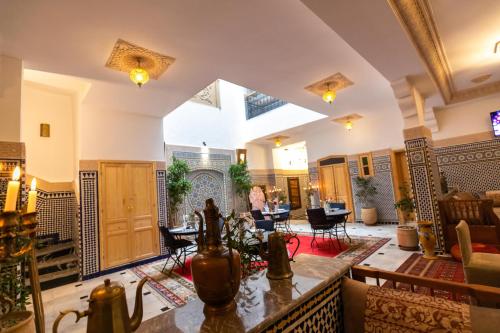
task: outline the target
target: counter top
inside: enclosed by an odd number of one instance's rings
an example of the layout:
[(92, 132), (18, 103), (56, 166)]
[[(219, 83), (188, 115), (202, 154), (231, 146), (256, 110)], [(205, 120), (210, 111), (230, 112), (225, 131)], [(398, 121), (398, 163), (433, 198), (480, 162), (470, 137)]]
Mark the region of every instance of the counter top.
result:
[(204, 303), (197, 298), (182, 307), (175, 309), (143, 322), (136, 332), (185, 332), (224, 333), (257, 332), (265, 328), (288, 313), (297, 305), (303, 302), (345, 274), (350, 267), (349, 263), (339, 259), (323, 257), (306, 254), (299, 254), (291, 264), (294, 275), (292, 279), (275, 281), (267, 279), (265, 270), (257, 273), (243, 280), (240, 285), (240, 290), (235, 299), (238, 307), (235, 311), (221, 315), (206, 317), (203, 312)]

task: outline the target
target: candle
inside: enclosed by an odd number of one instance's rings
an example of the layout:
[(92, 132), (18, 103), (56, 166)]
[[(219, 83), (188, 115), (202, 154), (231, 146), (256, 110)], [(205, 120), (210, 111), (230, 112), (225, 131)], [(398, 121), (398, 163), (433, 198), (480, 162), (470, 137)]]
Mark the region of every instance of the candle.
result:
[(29, 192), (28, 194), (27, 213), (31, 213), (36, 211), (36, 202), (37, 198), (36, 183), (36, 178), (33, 178), (31, 183), (31, 187)]
[(5, 202), (4, 211), (14, 211), (16, 210), (17, 200), (20, 184), (19, 180), (20, 176), (20, 169), (18, 165), (13, 172), (12, 180), (8, 182), (7, 193)]

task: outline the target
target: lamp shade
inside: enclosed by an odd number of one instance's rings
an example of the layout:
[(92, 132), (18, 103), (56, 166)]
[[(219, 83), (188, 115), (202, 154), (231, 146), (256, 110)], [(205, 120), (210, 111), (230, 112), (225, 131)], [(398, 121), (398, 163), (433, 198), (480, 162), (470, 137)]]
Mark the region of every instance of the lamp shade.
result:
[(149, 81), (149, 75), (147, 71), (139, 67), (131, 70), (130, 75), (130, 77), (131, 81), (138, 85), (140, 87)]
[(330, 104), (334, 101), (336, 97), (336, 93), (335, 92), (331, 90), (327, 90), (323, 95), (322, 97), (324, 101)]

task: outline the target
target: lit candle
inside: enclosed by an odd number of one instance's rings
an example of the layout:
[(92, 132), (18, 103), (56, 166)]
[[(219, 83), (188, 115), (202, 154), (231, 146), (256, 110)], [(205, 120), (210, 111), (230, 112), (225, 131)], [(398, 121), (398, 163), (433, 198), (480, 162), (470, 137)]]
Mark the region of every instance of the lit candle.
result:
[(36, 211), (36, 202), (37, 198), (36, 183), (36, 178), (33, 178), (31, 182), (31, 186), (30, 190), (28, 194), (27, 213), (31, 213)]
[(17, 200), (20, 184), (19, 180), (20, 176), (20, 169), (18, 165), (13, 172), (12, 180), (8, 182), (7, 193), (5, 202), (4, 211), (14, 211), (16, 210)]

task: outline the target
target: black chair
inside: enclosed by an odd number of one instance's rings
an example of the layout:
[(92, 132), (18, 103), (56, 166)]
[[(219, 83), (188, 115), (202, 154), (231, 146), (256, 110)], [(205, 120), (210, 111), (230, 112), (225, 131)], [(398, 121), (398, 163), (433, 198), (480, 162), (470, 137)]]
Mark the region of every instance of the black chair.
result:
[[(159, 230), (164, 238), (165, 246), (168, 248), (169, 256), (162, 269), (162, 273), (164, 271), (171, 258), (174, 262), (168, 273), (170, 274), (174, 268), (176, 264), (181, 267), (183, 272), (184, 272), (186, 256), (189, 254), (194, 252), (194, 247), (196, 247), (196, 244), (189, 240), (185, 239), (177, 239), (172, 235), (167, 227), (163, 226), (159, 226)], [(192, 251), (188, 251), (189, 248)], [(180, 251), (178, 254), (178, 249)]]
[(266, 220), (262, 219), (264, 220), (255, 220), (255, 225), (257, 229), (262, 229), (266, 231), (273, 231), (275, 230), (274, 221), (270, 220)]
[(274, 218), (275, 225), (276, 229), (284, 229), (286, 233), (290, 233), (292, 232), (290, 226), (290, 204), (280, 204), (278, 208), (287, 210), (287, 212), (281, 213), (279, 215), (275, 215)]
[[(335, 226), (335, 222), (328, 220), (325, 212), (323, 208), (315, 208), (313, 209), (307, 209), (307, 214), (309, 223), (310, 223), (313, 234), (313, 238), (311, 242), (311, 247), (316, 240), (316, 233), (322, 233), (323, 240), (326, 232), (331, 240), (331, 231)], [(341, 248), (340, 242), (337, 237), (337, 241), (339, 245), (339, 248)]]
[[(343, 233), (349, 240), (351, 243), (351, 239), (347, 233), (346, 226), (347, 219), (349, 214), (346, 215), (338, 216), (327, 216), (327, 220), (331, 221), (335, 223), (334, 228), (335, 233), (337, 238), (338, 238), (338, 228), (341, 228)], [(346, 206), (345, 202), (332, 202), (328, 203), (330, 209), (334, 208), (342, 210), (346, 210)]]
[(251, 210), (251, 214), (254, 220), (265, 220), (265, 218), (262, 213), (260, 209), (259, 211), (258, 209), (256, 210)]

